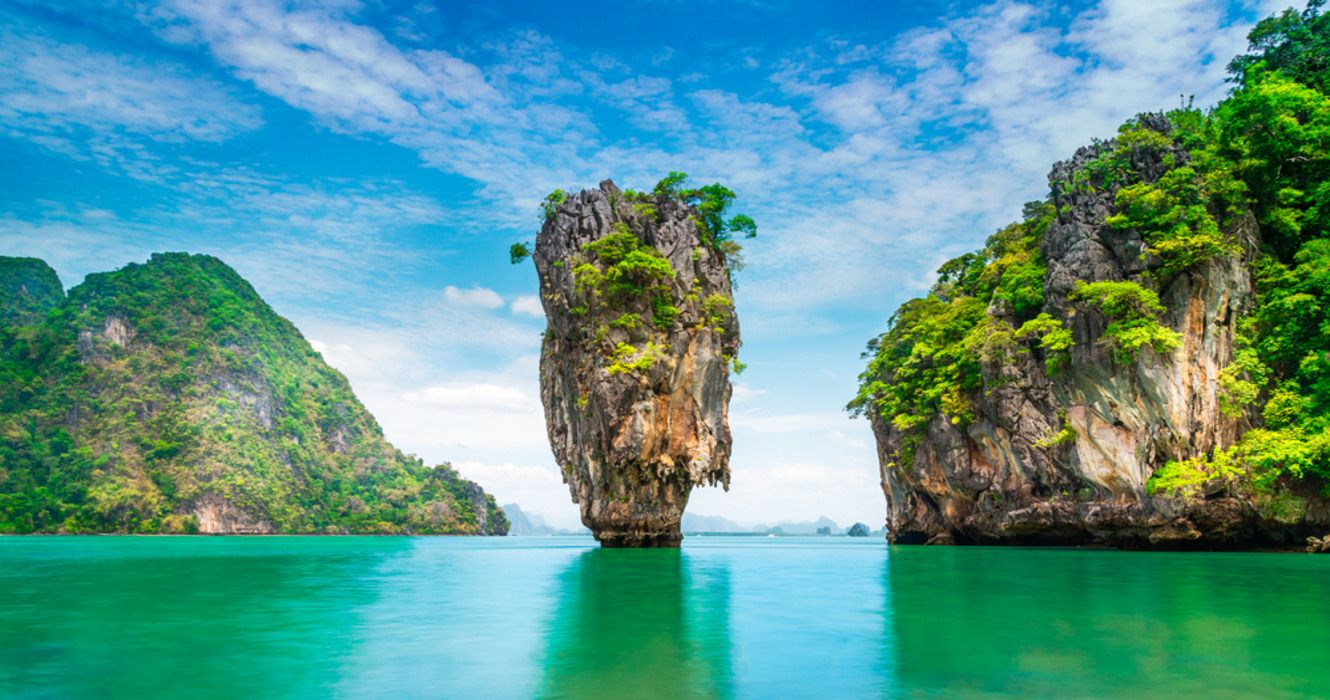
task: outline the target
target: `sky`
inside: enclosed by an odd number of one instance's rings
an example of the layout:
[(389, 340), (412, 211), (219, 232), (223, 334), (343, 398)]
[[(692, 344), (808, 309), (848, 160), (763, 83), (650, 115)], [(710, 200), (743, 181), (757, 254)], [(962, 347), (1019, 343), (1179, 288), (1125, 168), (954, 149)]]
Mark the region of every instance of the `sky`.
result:
[(898, 304), (927, 290), (939, 263), (974, 248), (1046, 192), (1048, 168), (1139, 112), (1173, 108), (1186, 96), (1211, 105), (1226, 93), (1224, 68), (1255, 21), (1289, 3), (1269, 0), (1104, 0), (1100, 2), (785, 1), (443, 2), (107, 2), (4, 0), (0, 13), (0, 255), (40, 256), (56, 269), (66, 285), (166, 250), (214, 254), (235, 268), (345, 376), (395, 445), (432, 463), (448, 461), (497, 497), (567, 527), (578, 514), (549, 451), (538, 394), (538, 351), (543, 323), (533, 266), (508, 264), (507, 245), (535, 237), (539, 200), (552, 189), (587, 189), (610, 177), (622, 187), (648, 189), (670, 170), (685, 171), (697, 183), (723, 182), (740, 195), (734, 207), (759, 223), (735, 291), (748, 369), (734, 380), (732, 486), (695, 490), (688, 511), (750, 523), (817, 518), (882, 525), (886, 512), (870, 427), (843, 410), (855, 391), (865, 341), (883, 331)]

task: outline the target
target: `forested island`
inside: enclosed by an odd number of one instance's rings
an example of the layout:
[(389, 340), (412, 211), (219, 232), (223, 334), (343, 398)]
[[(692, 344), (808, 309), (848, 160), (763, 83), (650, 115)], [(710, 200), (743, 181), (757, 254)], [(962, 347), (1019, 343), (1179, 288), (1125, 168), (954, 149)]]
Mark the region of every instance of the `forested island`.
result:
[(1261, 21), (1250, 34), (1251, 52), (1231, 61), (1232, 94), (1209, 111), (1188, 107), (1131, 118), (1112, 140), (1093, 143), (1051, 169), (1048, 198), (1025, 205), (1023, 219), (993, 234), (982, 249), (944, 263), (930, 292), (899, 307), (888, 331), (868, 344), (868, 365), (850, 409), (870, 418), (877, 442), (892, 542), (1106, 544), (1133, 547), (1289, 547), (1330, 530), (1330, 119), (1330, 20), (1317, 1)]
[(210, 256), (164, 253), (117, 271), (91, 275), (67, 294), (53, 269), (34, 258), (0, 258), (0, 533), (324, 533), (505, 534), (509, 524), (491, 496), (444, 464), (432, 468), (391, 446), (341, 374), (327, 365), (293, 325), (273, 311), (245, 280), (221, 261)]

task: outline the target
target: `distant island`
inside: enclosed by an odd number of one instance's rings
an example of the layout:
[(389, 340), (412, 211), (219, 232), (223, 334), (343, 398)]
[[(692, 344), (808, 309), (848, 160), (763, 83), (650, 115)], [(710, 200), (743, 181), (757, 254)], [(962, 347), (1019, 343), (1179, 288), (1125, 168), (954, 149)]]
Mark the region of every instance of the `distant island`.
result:
[(341, 374), (327, 365), (292, 324), (275, 313), (243, 278), (221, 261), (210, 256), (164, 253), (114, 272), (93, 274), (67, 294), (53, 269), (36, 258), (0, 258), (0, 533), (316, 533), (505, 534), (509, 524), (491, 496), (445, 464), (431, 467), (391, 446)]
[[(885, 537), (885, 530), (871, 531), (866, 524), (856, 522), (849, 528), (842, 528), (829, 518), (821, 517), (812, 521), (783, 521), (773, 524), (759, 524), (745, 525), (720, 516), (703, 515), (685, 512), (681, 520), (681, 533), (686, 536), (724, 535), (743, 536), (814, 536)], [(551, 526), (538, 514), (527, 512), (516, 502), (501, 506), (510, 524), (509, 534), (519, 536), (549, 536), (590, 535), (591, 531), (585, 528), (569, 529)]]
[(591, 535), (590, 531), (583, 526), (573, 530), (555, 527), (548, 524), (541, 515), (524, 511), (518, 503), (509, 503), (500, 506), (510, 525), (507, 535), (515, 536), (556, 536)]
[(868, 536), (874, 534), (880, 537), (885, 535), (885, 530), (880, 530), (873, 534), (864, 523), (856, 523), (849, 529), (842, 528), (833, 520), (824, 516), (812, 521), (782, 521), (772, 524), (744, 525), (720, 516), (712, 516), (684, 513), (682, 520), (682, 532), (687, 535), (708, 534), (799, 536), (823, 535), (832, 536)]

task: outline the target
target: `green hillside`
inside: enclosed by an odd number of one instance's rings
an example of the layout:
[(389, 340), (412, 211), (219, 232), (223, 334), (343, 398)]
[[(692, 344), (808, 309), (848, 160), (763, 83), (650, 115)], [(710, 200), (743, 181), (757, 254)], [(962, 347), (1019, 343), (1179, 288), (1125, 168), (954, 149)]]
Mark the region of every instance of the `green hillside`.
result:
[(91, 275), (65, 298), (53, 271), (39, 260), (0, 258), (0, 449), (0, 532), (342, 532), (504, 534), (508, 524), (492, 497), (445, 465), (430, 468), (386, 442), (376, 421), (357, 400), (344, 376), (327, 365), (290, 322), (277, 315), (235, 271), (213, 257), (170, 253), (112, 272)]

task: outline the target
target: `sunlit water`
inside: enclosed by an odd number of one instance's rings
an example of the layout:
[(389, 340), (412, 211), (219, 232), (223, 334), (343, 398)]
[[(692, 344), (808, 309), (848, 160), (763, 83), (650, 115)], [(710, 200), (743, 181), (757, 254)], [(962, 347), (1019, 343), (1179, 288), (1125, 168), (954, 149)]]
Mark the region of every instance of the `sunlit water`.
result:
[(1070, 550), (887, 547), (883, 542), (838, 538), (688, 538), (682, 551), (598, 550), (587, 538), (0, 538), (0, 698), (292, 697), (489, 698), (572, 697), (872, 698), (877, 697), (1330, 697), (1330, 557), (1292, 554), (1181, 554)]

